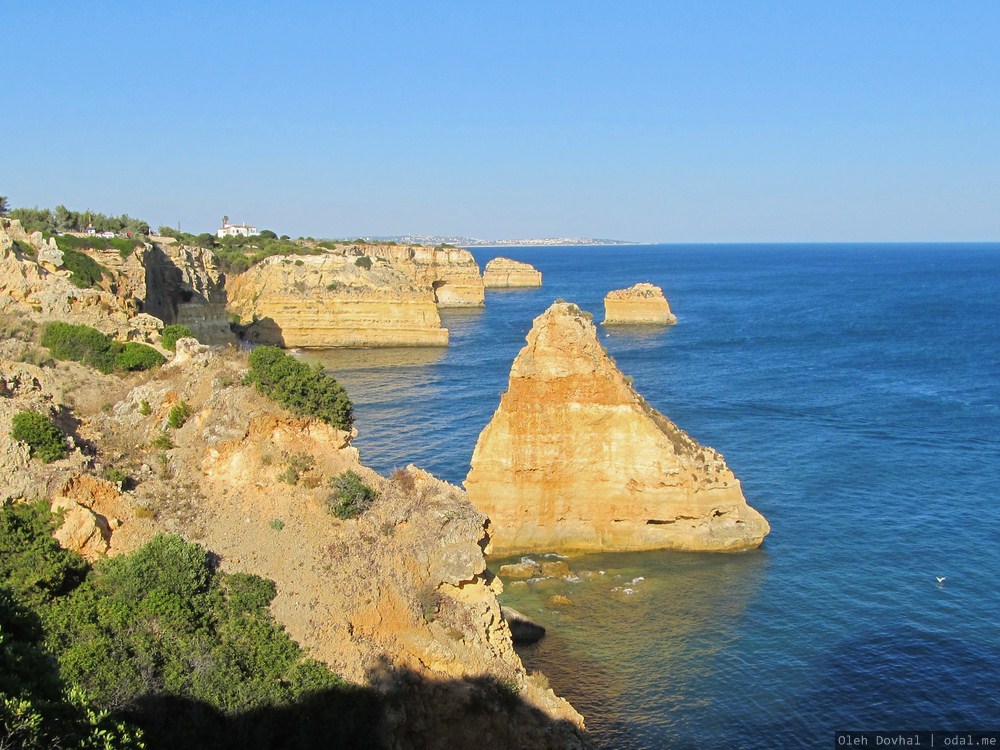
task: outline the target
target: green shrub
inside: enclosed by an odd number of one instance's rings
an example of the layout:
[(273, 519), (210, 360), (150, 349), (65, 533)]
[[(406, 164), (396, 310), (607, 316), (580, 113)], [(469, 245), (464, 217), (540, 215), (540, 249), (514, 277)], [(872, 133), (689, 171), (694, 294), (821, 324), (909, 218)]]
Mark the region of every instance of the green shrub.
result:
[(189, 327), (179, 324), (172, 324), (164, 327), (161, 334), (161, 342), (163, 347), (171, 351), (175, 351), (176, 341), (181, 338), (196, 338), (195, 334)]
[(163, 365), (167, 360), (157, 351), (148, 345), (136, 342), (127, 342), (123, 343), (113, 342), (113, 348), (115, 352), (115, 364), (118, 369), (128, 371), (144, 371)]
[(270, 528), (276, 531), (279, 531), (283, 529), (285, 524), (282, 519), (276, 518), (270, 522)]
[(113, 342), (108, 336), (89, 326), (71, 324), (57, 321), (46, 324), (41, 339), (41, 345), (49, 349), (53, 357), (60, 360), (68, 360), (80, 362), (107, 374), (113, 371), (116, 357)]
[(260, 392), (280, 403), (298, 415), (314, 416), (339, 429), (349, 430), (353, 422), (353, 406), (344, 389), (334, 378), (325, 374), (321, 365), (309, 366), (284, 353), (276, 347), (264, 346), (255, 349), (249, 356), (250, 368), (247, 381), (256, 386)]
[(366, 255), (356, 258), (355, 265), (366, 270), (370, 270), (372, 266), (372, 262), (371, 258)]
[(29, 447), (30, 456), (47, 463), (64, 458), (67, 452), (65, 438), (61, 431), (54, 425), (50, 418), (36, 412), (25, 411), (15, 414), (12, 420), (11, 438), (26, 443)]
[(168, 424), (171, 428), (178, 429), (184, 425), (191, 413), (191, 408), (183, 401), (171, 408), (168, 417)]
[(331, 480), (330, 484), (334, 491), (327, 499), (328, 510), (340, 519), (346, 520), (355, 518), (368, 509), (376, 496), (375, 491), (363, 481), (361, 477), (353, 471), (348, 471)]
[(146, 416), (150, 415), (152, 410), (148, 400), (142, 399), (140, 405), (139, 411), (141, 415)]
[(67, 248), (63, 250), (63, 266), (70, 271), (70, 281), (79, 288), (90, 288), (96, 286), (105, 275), (111, 275), (107, 269), (89, 256), (79, 251)]
[(168, 450), (174, 447), (173, 443), (169, 436), (166, 432), (161, 432), (152, 442), (153, 447), (163, 450)]
[(127, 472), (120, 468), (116, 467), (110, 467), (104, 471), (104, 477), (106, 480), (115, 484), (121, 489), (125, 489), (130, 482), (130, 478)]

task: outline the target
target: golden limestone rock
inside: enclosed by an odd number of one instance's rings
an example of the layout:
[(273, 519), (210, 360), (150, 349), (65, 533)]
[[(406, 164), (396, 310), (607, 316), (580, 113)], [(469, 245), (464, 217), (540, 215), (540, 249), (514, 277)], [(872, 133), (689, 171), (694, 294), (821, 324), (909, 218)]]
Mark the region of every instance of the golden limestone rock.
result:
[(403, 346), (443, 346), (448, 344), (448, 331), (441, 326), (440, 316), (431, 290), (417, 285), (403, 273), (382, 260), (359, 266), (355, 257), (334, 254), (310, 256), (273, 256), (255, 265), (230, 282), (228, 311), (239, 317), (249, 341), (286, 347)]
[(384, 259), (393, 267), (407, 275), (416, 284), (431, 289), (436, 303), (440, 308), (474, 307), (484, 307), (484, 284), (478, 265), (470, 251), (463, 248), (370, 244), (361, 249), (371, 257)]
[(676, 317), (672, 313), (661, 288), (648, 283), (639, 283), (626, 289), (614, 290), (608, 293), (605, 298), (605, 319), (602, 324), (648, 324), (667, 325), (676, 323)]
[(489, 261), (484, 270), (484, 284), (488, 288), (542, 287), (542, 274), (529, 264), (499, 257)]
[(655, 549), (734, 551), (758, 547), (770, 528), (765, 518), (746, 503), (739, 483), (718, 452), (695, 441), (642, 399), (601, 347), (591, 317), (572, 304), (557, 302), (535, 320), (526, 344), (513, 363), (509, 385), (494, 416), (479, 437), (465, 484), (470, 500), (492, 519), (494, 553), (500, 555), (546, 550), (583, 552)]

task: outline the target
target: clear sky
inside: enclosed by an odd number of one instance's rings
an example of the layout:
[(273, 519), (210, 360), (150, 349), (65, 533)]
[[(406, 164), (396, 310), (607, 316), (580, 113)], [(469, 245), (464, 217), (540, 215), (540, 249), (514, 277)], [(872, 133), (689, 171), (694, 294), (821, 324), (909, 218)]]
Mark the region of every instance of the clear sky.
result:
[(223, 215), (294, 236), (332, 237), (413, 233), (499, 238), (581, 236), (663, 242), (1000, 240), (1000, 1), (890, 0), (778, 2), (687, 0), (440, 2), (305, 2), (1, 1), (0, 191), (14, 206), (67, 207), (135, 216), (195, 232), (214, 230)]

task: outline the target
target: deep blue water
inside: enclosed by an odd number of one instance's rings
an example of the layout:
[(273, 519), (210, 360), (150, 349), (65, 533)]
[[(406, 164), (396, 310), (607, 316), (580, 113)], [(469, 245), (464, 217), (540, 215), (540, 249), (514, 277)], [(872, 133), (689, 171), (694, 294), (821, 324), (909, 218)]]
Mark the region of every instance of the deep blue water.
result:
[[(486, 249), (474, 251), (481, 266), (496, 254), (532, 262), (545, 276), (541, 290), (488, 292), (486, 310), (443, 313), (452, 337), (448, 350), (334, 352), (323, 355), (355, 401), (362, 458), (382, 472), (413, 462), (454, 483), (463, 481), (478, 433), (492, 415), (532, 320), (558, 297), (577, 303), (601, 320), (605, 292), (646, 280), (663, 287), (679, 323), (662, 331), (620, 328), (601, 332), (602, 341), (640, 393), (698, 440), (721, 451), (743, 484), (748, 501), (769, 519), (773, 530), (760, 551), (738, 555), (655, 553), (589, 556), (569, 560), (576, 578), (508, 585), (503, 598), (550, 629), (539, 645), (521, 651), (527, 667), (544, 671), (554, 689), (577, 705), (599, 743), (608, 748), (833, 747), (833, 730), (1000, 729), (1000, 266), (1000, 245), (750, 245)], [(570, 597), (572, 606), (552, 604), (556, 592)]]

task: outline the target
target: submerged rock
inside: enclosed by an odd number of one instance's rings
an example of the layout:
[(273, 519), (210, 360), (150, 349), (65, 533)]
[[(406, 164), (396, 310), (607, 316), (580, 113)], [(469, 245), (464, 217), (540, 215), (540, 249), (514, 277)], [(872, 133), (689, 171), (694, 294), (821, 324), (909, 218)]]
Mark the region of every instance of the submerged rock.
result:
[(502, 615), (510, 630), (513, 643), (519, 645), (524, 645), (534, 643), (543, 638), (547, 630), (542, 626), (532, 621), (526, 616), (510, 607), (501, 607)]
[(661, 288), (648, 283), (639, 283), (626, 289), (614, 290), (608, 293), (605, 298), (605, 317), (604, 324), (646, 324), (667, 325), (676, 323), (676, 317), (672, 312)]
[(601, 347), (590, 316), (571, 303), (556, 303), (535, 320), (524, 347), (513, 362), (508, 389), (492, 419), (479, 436), (465, 485), (473, 503), (490, 517), (493, 525), (493, 552), (498, 555), (557, 549), (561, 551), (606, 551), (656, 549), (735, 551), (758, 547), (770, 528), (765, 518), (747, 504), (738, 481), (718, 452), (695, 441), (642, 399)]

